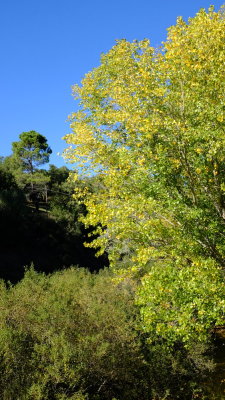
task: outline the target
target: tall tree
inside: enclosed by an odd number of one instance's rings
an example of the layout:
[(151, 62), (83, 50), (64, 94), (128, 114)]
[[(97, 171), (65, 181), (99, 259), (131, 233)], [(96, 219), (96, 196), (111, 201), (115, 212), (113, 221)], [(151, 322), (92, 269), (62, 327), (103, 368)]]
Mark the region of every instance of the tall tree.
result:
[(217, 12), (211, 7), (208, 12), (202, 9), (187, 23), (178, 17), (176, 25), (169, 28), (168, 38), (160, 52), (152, 48), (147, 40), (130, 43), (125, 40), (120, 41), (102, 58), (100, 66), (85, 76), (81, 87), (75, 85), (74, 94), (80, 101), (80, 110), (70, 116), (73, 133), (65, 137), (70, 146), (66, 155), (73, 162), (77, 162), (82, 173), (95, 171), (101, 179), (99, 193), (77, 192), (84, 200), (88, 212), (84, 219), (86, 225), (99, 226), (96, 230), (98, 237), (92, 242), (93, 246), (108, 250), (111, 263), (114, 267), (120, 267), (121, 274), (137, 274), (142, 280), (138, 301), (142, 309), (143, 328), (149, 333), (149, 337), (161, 337), (186, 341), (195, 337), (204, 340), (213, 325), (223, 323), (225, 310), (224, 294), (225, 238), (224, 234), (225, 212), (224, 114), (225, 107), (224, 98), (225, 87), (224, 70), (225, 19), (223, 12)]
[(40, 186), (45, 189), (46, 194), (47, 192), (46, 184), (49, 180), (45, 173), (38, 171), (37, 167), (48, 162), (49, 161), (49, 157), (52, 152), (51, 148), (48, 145), (47, 140), (44, 136), (39, 133), (35, 131), (31, 131), (27, 132), (24, 132), (19, 135), (19, 142), (13, 142), (12, 145), (13, 154), (10, 161), (11, 164), (16, 163), (18, 166), (15, 173), (17, 176), (18, 183), (22, 186), (29, 184), (33, 193), (34, 189), (34, 184), (36, 183), (38, 187)]
[(36, 167), (43, 164), (47, 163), (49, 160), (49, 156), (52, 152), (51, 148), (48, 146), (47, 139), (42, 135), (35, 131), (30, 131), (28, 132), (24, 132), (19, 135), (19, 141), (12, 143), (12, 148), (14, 155), (18, 157), (21, 161), (23, 170), (32, 174), (34, 173)]

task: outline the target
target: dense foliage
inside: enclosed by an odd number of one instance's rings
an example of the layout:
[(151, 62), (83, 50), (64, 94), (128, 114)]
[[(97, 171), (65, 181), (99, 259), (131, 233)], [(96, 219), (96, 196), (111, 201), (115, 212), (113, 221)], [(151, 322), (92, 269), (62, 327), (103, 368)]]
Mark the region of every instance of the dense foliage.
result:
[(74, 268), (63, 272), (58, 272), (47, 277), (32, 270), (27, 271), (24, 279), (14, 287), (7, 288), (1, 281), (0, 308), (0, 396), (2, 400), (42, 400), (46, 399), (63, 400), (113, 400), (187, 399), (191, 399), (193, 394), (201, 394), (201, 382), (211, 367), (201, 354), (205, 349), (196, 348), (188, 352), (182, 347), (176, 349), (176, 352), (168, 352), (161, 346), (154, 346), (149, 350), (145, 344), (145, 339), (137, 328), (139, 316), (133, 300), (134, 284), (130, 279), (117, 285), (108, 271), (102, 271), (98, 275), (92, 274), (83, 269)]
[(85, 229), (82, 223), (78, 221), (79, 215), (85, 213), (85, 208), (72, 197), (74, 186), (73, 182), (66, 182), (70, 171), (65, 167), (58, 168), (50, 164), (49, 170), (36, 170), (30, 178), (31, 173), (22, 171), (20, 163), (16, 162), (14, 155), (0, 159), (0, 234), (1, 238), (0, 247), (0, 278), (16, 282), (24, 276), (24, 266), (34, 264), (36, 270), (48, 273), (75, 264), (88, 268), (93, 271), (108, 265), (107, 256), (102, 257), (99, 261), (95, 256), (94, 249), (85, 249), (83, 243), (88, 237), (89, 230)]
[(111, 264), (121, 276), (136, 276), (141, 282), (137, 295), (137, 303), (141, 306), (142, 326), (151, 342), (163, 338), (169, 342), (183, 341), (187, 346), (191, 339), (207, 340), (213, 327), (224, 324), (225, 314), (224, 260), (225, 248), (224, 224), (225, 220), (224, 118), (225, 104), (224, 99), (225, 87), (224, 72), (225, 50), (225, 20), (223, 11), (215, 12), (212, 6), (208, 12), (201, 10), (186, 23), (179, 17), (176, 25), (169, 28), (168, 37), (160, 51), (151, 47), (148, 40), (130, 43), (122, 39), (106, 54), (102, 56), (101, 65), (85, 76), (81, 86), (74, 86), (74, 96), (80, 100), (80, 110), (71, 115), (71, 125), (73, 132), (65, 137), (70, 146), (65, 155), (78, 164), (83, 174), (91, 170), (98, 174), (101, 185), (98, 193), (90, 193), (86, 190), (77, 191), (77, 197), (83, 199), (89, 213), (83, 218), (84, 224), (96, 226), (97, 237), (91, 245), (108, 251)]
[[(70, 146), (65, 155), (78, 166), (77, 172), (50, 164), (49, 170), (42, 170), (37, 167), (48, 161), (51, 151), (45, 137), (34, 131), (21, 133), (19, 141), (13, 143), (13, 155), (0, 159), (0, 279), (0, 326), (0, 398), (4, 400), (166, 400), (221, 400), (224, 395), (224, 339), (217, 339), (224, 334), (225, 314), (224, 256), (225, 252), (225, 166), (224, 145), (225, 85), (224, 76), (225, 54), (225, 20), (223, 11), (215, 12), (212, 6), (208, 12), (202, 10), (186, 23), (180, 18), (168, 31), (168, 37), (161, 49), (154, 49), (147, 40), (131, 43), (121, 39), (101, 60), (101, 65), (86, 75), (81, 86), (74, 86), (74, 94), (80, 101), (80, 110), (71, 115), (72, 133), (65, 137)], [(24, 265), (34, 264), (24, 275)], [(102, 269), (107, 263), (110, 259), (110, 269)], [(95, 249), (102, 258), (93, 257)], [(76, 263), (77, 267), (65, 268)]]

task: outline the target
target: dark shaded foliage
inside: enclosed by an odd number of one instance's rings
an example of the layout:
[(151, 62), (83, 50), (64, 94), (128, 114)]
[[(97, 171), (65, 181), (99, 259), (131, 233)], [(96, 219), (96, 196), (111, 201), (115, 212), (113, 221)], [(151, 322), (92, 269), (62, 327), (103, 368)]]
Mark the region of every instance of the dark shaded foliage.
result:
[[(25, 195), (27, 191), (19, 188), (12, 173), (4, 169), (4, 165), (1, 163), (0, 174), (0, 234), (1, 238), (0, 245), (0, 278), (16, 282), (22, 278), (24, 273), (24, 267), (33, 263), (37, 270), (48, 273), (74, 265), (78, 265), (82, 267), (86, 267), (92, 271), (97, 270), (108, 265), (107, 256), (95, 258), (95, 251), (85, 248), (83, 244), (88, 238), (88, 233), (78, 221), (79, 213), (81, 209), (71, 200), (72, 192), (71, 188), (65, 192), (66, 188), (60, 188), (59, 182), (55, 182), (58, 186), (51, 195), (50, 202), (55, 205), (55, 212), (36, 211), (35, 206), (31, 201), (28, 205)], [(58, 175), (58, 179), (62, 184), (62, 179), (67, 179), (68, 172), (60, 169)], [(55, 167), (55, 175), (59, 169)]]
[[(18, 211), (18, 203), (19, 197), (17, 192), (10, 192), (10, 209), (7, 208), (3, 216), (3, 211), (0, 210), (1, 219), (0, 232), (2, 239), (0, 243), (0, 278), (14, 282), (22, 278), (24, 273), (24, 266), (34, 264), (36, 270), (48, 273), (67, 267), (73, 264), (89, 268), (92, 271), (97, 270), (107, 264), (107, 258), (103, 257), (96, 259), (94, 250), (83, 247), (83, 243), (86, 239), (86, 233), (82, 231), (79, 236), (68, 232), (67, 229), (53, 219), (49, 218), (45, 213), (40, 213), (27, 209), (23, 210), (22, 205)], [(14, 208), (12, 213), (13, 201), (14, 199), (17, 206), (17, 210)]]

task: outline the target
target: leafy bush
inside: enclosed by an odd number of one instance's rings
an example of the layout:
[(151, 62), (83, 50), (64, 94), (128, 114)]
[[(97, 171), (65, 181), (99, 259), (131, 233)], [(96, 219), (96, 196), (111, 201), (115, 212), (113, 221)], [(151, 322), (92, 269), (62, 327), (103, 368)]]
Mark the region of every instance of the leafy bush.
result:
[(201, 379), (210, 368), (203, 356), (205, 349), (200, 349), (196, 342), (189, 351), (180, 344), (173, 348), (167, 349), (162, 339), (149, 345), (143, 334), (137, 329), (140, 324), (137, 306), (134, 305), (134, 285), (130, 279), (117, 283), (109, 270), (103, 270), (98, 274), (92, 274), (84, 269), (72, 268), (48, 276), (38, 273), (31, 269), (26, 272), (24, 279), (14, 286), (7, 287), (1, 281), (0, 292), (0, 398), (4, 400), (16, 399), (21, 400), (68, 400), (126, 400), (175, 399), (190, 400), (196, 389), (200, 387)]
[[(1, 307), (4, 311), (0, 316), (1, 330), (0, 355), (1, 359), (0, 395), (1, 399), (33, 399), (37, 400), (46, 399), (85, 399), (85, 393), (89, 393), (90, 399), (110, 399), (114, 397), (135, 399), (142, 390), (141, 376), (144, 365), (137, 336), (133, 328), (135, 315), (132, 297), (132, 289), (130, 285), (120, 287), (115, 285), (112, 280), (105, 271), (98, 275), (93, 275), (82, 269), (71, 269), (63, 272), (59, 272), (47, 277), (32, 270), (28, 271), (22, 281), (8, 290), (2, 285), (1, 290)], [(135, 379), (137, 383), (137, 388), (133, 384)]]

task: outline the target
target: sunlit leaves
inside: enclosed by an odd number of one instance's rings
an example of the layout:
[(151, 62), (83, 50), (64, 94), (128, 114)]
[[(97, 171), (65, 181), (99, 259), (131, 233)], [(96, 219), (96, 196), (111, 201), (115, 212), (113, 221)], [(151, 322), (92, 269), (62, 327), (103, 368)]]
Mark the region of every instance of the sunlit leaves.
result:
[[(218, 301), (223, 292), (212, 291), (212, 303), (206, 305), (199, 281), (205, 277), (210, 281), (211, 277), (205, 273), (205, 265), (209, 266), (210, 271), (224, 266), (225, 238), (224, 234), (225, 212), (225, 199), (224, 195), (225, 179), (224, 133), (225, 91), (225, 15), (210, 8), (208, 12), (201, 10), (186, 23), (179, 17), (175, 26), (169, 28), (167, 40), (159, 51), (154, 50), (147, 40), (130, 43), (125, 40), (119, 41), (101, 60), (101, 65), (86, 75), (81, 86), (74, 86), (74, 94), (80, 101), (80, 111), (71, 115), (71, 127), (73, 132), (65, 138), (71, 146), (67, 154), (71, 161), (79, 164), (82, 174), (97, 172), (100, 184), (98, 193), (79, 193), (83, 198), (88, 212), (84, 219), (85, 224), (97, 226), (97, 236), (91, 245), (109, 253), (111, 265), (123, 274), (136, 274), (139, 278), (143, 276), (147, 291), (139, 291), (144, 317), (148, 315), (148, 329), (150, 333), (155, 323), (149, 316), (148, 307), (148, 296), (162, 271), (171, 271), (171, 293), (176, 305), (178, 293), (172, 289), (176, 278), (176, 285), (183, 287), (183, 293), (187, 292), (187, 308), (195, 296), (200, 298), (199, 312), (209, 310), (207, 320), (201, 320), (202, 330), (199, 334), (203, 337), (211, 324), (221, 321), (222, 305), (211, 314), (211, 305)], [(189, 318), (185, 301), (182, 306), (172, 308), (178, 331), (177, 337), (186, 341), (184, 322), (178, 323), (180, 318), (187, 322)], [(194, 335), (199, 321), (194, 319), (189, 332)], [(190, 297), (186, 284), (191, 278), (193, 282)], [(201, 259), (197, 274), (193, 272), (194, 264)], [(169, 324), (164, 323), (164, 330), (170, 332)], [(158, 314), (165, 311), (159, 304)], [(215, 278), (215, 288), (221, 280)]]
[(177, 263), (168, 263), (167, 265), (160, 263), (156, 266), (143, 278), (141, 286), (139, 290), (138, 304), (142, 306), (141, 310), (143, 322), (143, 329), (149, 333), (149, 340), (154, 341), (157, 336), (165, 340), (173, 342), (179, 340), (187, 342), (191, 339), (203, 341), (207, 339), (209, 330), (216, 324), (220, 325), (224, 322), (225, 312), (225, 296), (224, 273), (217, 267), (213, 261), (200, 259), (185, 265)]

